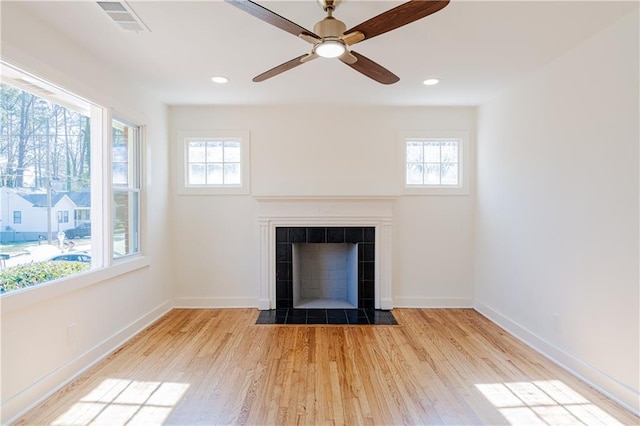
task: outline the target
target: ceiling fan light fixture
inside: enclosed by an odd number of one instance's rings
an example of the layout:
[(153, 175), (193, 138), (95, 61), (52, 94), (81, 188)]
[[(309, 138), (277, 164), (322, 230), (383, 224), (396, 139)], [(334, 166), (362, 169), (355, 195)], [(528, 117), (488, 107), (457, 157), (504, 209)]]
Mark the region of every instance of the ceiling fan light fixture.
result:
[(337, 40), (326, 40), (319, 44), (315, 48), (315, 53), (319, 56), (325, 58), (335, 58), (340, 56), (345, 53), (346, 49), (345, 45), (341, 42)]

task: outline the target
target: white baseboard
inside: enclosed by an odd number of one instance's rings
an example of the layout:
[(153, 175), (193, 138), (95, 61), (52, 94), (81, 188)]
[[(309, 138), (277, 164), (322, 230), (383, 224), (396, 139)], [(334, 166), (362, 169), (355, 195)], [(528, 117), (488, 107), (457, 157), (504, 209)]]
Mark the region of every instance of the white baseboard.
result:
[(176, 308), (257, 308), (258, 304), (258, 300), (255, 298), (245, 298), (223, 297), (185, 297), (183, 298), (177, 298), (173, 300), (173, 307)]
[(640, 394), (631, 388), (596, 368), (575, 357), (536, 335), (522, 326), (512, 321), (483, 303), (476, 300), (474, 304), (474, 309), (505, 330), (522, 342), (602, 393), (636, 415), (640, 415)]
[(394, 303), (393, 299), (389, 298), (381, 298), (380, 301), (380, 309), (383, 310), (389, 310), (393, 309), (394, 305)]
[(171, 302), (165, 302), (98, 344), (64, 365), (52, 371), (16, 394), (9, 399), (3, 402), (0, 423), (5, 424), (13, 423), (20, 417), (39, 404), (114, 351), (172, 309)]
[(473, 308), (473, 300), (468, 298), (434, 298), (416, 297), (418, 298), (410, 297), (393, 297), (394, 308)]

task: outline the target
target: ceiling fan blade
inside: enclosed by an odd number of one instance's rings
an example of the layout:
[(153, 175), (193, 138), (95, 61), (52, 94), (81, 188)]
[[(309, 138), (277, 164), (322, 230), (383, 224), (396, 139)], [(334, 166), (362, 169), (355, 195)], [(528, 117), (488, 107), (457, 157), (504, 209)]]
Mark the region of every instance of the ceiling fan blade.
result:
[(277, 66), (253, 78), (252, 82), (261, 82), (273, 77), (284, 72), (294, 68), (298, 66), (315, 58), (316, 56), (313, 54), (305, 54), (298, 57)]
[(298, 36), (302, 33), (310, 34), (315, 37), (314, 33), (262, 6), (249, 0), (224, 0), (228, 3), (257, 18), (279, 28), (296, 36)]
[(364, 34), (364, 39), (368, 39), (403, 26), (418, 20), (434, 13), (442, 9), (448, 5), (449, 0), (411, 0), (374, 17), (345, 32), (345, 34), (349, 34), (353, 32), (360, 32)]
[(351, 63), (345, 62), (341, 56), (340, 59), (349, 66), (357, 71), (370, 78), (382, 84), (386, 84), (386, 85), (395, 83), (399, 81), (399, 77), (389, 71), (383, 67), (364, 56), (354, 51), (349, 52), (358, 59), (356, 62)]

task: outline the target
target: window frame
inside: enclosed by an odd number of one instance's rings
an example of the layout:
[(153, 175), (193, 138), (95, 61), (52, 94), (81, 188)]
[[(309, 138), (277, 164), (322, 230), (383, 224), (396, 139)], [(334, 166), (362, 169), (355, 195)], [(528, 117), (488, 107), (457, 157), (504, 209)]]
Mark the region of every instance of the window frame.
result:
[[(13, 224), (22, 224), (22, 211), (20, 210), (14, 210), (13, 213)], [(17, 218), (17, 222), (16, 220)]]
[[(3, 68), (2, 82), (5, 77), (24, 76), (37, 82), (38, 86), (45, 88), (55, 94), (55, 98), (38, 93), (36, 95), (67, 108), (83, 113), (90, 117), (91, 136), (91, 170), (102, 171), (91, 175), (90, 183), (92, 200), (89, 212), (93, 235), (99, 239), (92, 241), (91, 258), (91, 269), (80, 273), (41, 283), (6, 293), (0, 294), (3, 312), (7, 313), (34, 306), (35, 304), (79, 290), (149, 266), (151, 261), (142, 250), (145, 246), (146, 224), (146, 216), (144, 184), (146, 180), (145, 151), (146, 126), (141, 119), (135, 120), (140, 130), (139, 157), (138, 162), (139, 168), (140, 184), (138, 237), (141, 250), (133, 255), (113, 259), (110, 252), (112, 237), (110, 233), (111, 223), (111, 145), (112, 109), (103, 103), (92, 101), (55, 84), (53, 80), (30, 73), (16, 64), (12, 64), (2, 59), (0, 64)], [(29, 87), (17, 84), (12, 80), (6, 82), (13, 86), (28, 92)], [(132, 113), (116, 115), (131, 117)]]
[[(470, 143), (470, 131), (462, 130), (419, 130), (417, 131), (402, 131), (398, 132), (397, 142), (398, 154), (398, 173), (399, 193), (403, 195), (470, 195), (470, 172), (471, 168)], [(431, 140), (435, 141), (452, 140), (458, 140), (458, 185), (442, 184), (408, 184), (406, 178), (407, 156), (407, 143), (413, 141), (428, 141)]]
[(69, 223), (69, 211), (67, 210), (61, 210), (57, 211), (57, 222), (58, 224), (65, 223)]
[[(176, 141), (177, 180), (176, 185), (178, 194), (183, 195), (245, 195), (250, 194), (250, 132), (245, 130), (181, 130), (177, 132)], [(196, 141), (238, 141), (240, 144), (240, 168), (241, 184), (210, 184), (190, 185), (188, 182), (188, 155), (187, 151), (189, 142)]]
[[(119, 114), (111, 114), (109, 122), (109, 138), (108, 142), (109, 150), (108, 162), (109, 168), (109, 178), (108, 182), (110, 186), (109, 197), (109, 208), (110, 212), (109, 219), (109, 247), (107, 252), (110, 253), (110, 262), (118, 262), (124, 258), (141, 255), (143, 247), (141, 232), (142, 223), (143, 169), (143, 147), (146, 131), (146, 127), (129, 120), (125, 119)], [(135, 199), (136, 200), (135, 211), (128, 211), (129, 215), (134, 215), (133, 222), (135, 225), (134, 235), (131, 239), (135, 246), (135, 250), (120, 256), (114, 256), (115, 210), (116, 206), (115, 197), (115, 192), (124, 192), (128, 194), (136, 194)], [(128, 177), (129, 177), (127, 186), (113, 183), (113, 125), (114, 121), (129, 127), (135, 128), (136, 133), (134, 142), (135, 146), (133, 150), (127, 150)]]

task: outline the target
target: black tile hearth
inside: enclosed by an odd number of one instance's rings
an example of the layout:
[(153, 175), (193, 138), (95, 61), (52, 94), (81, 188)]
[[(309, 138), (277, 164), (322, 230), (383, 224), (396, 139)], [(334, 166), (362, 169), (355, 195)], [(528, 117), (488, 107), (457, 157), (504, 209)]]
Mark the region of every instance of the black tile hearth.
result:
[(261, 311), (255, 324), (262, 324), (317, 325), (398, 325), (396, 320), (391, 311), (387, 311), (370, 309), (277, 309)]

